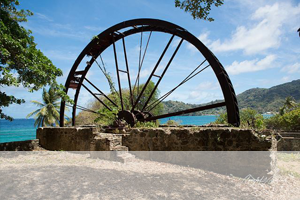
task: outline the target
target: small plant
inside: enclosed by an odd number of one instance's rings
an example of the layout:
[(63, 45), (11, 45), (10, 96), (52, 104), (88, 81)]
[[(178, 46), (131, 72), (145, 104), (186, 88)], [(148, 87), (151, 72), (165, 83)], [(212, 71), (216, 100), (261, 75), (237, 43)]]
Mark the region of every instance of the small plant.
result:
[(94, 120), (95, 123), (99, 123), (103, 125), (111, 125), (116, 121), (117, 117), (118, 110), (115, 108), (111, 111), (109, 111), (109, 110), (105, 108), (102, 108), (96, 112), (100, 115)]
[(159, 122), (157, 119), (156, 121), (142, 122), (138, 121), (135, 125), (135, 127), (144, 128), (157, 128), (159, 126)]
[(283, 106), (279, 110), (279, 114), (277, 114), (265, 120), (265, 121), (267, 128), (271, 129), (275, 129), (291, 131), (300, 130), (300, 104), (296, 104), (293, 98), (291, 97), (287, 97), (285, 102)]
[(99, 39), (98, 35), (94, 35), (96, 36), (93, 36), (91, 40), (93, 40), (97, 39), (98, 40)]
[[(264, 117), (255, 110), (248, 108), (246, 109), (244, 109), (240, 110), (240, 127), (243, 128), (250, 128), (257, 129), (262, 130), (260, 129), (265, 129)], [(214, 123), (217, 124), (228, 124), (227, 119), (227, 113), (221, 113), (218, 117)]]
[(173, 120), (168, 120), (166, 123), (166, 125), (171, 126), (179, 126), (182, 121), (178, 120), (177, 121)]
[(199, 131), (200, 129), (200, 127), (192, 127), (191, 130), (194, 131)]

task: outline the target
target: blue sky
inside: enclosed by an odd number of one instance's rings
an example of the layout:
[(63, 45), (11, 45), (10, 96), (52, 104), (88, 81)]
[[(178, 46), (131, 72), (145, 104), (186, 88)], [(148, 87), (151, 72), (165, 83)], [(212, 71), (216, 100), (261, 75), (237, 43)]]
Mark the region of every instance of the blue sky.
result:
[[(59, 83), (64, 83), (71, 67), (79, 54), (91, 40), (93, 36), (98, 34), (111, 26), (123, 21), (138, 18), (153, 18), (165, 20), (181, 26), (200, 39), (204, 44), (210, 48), (224, 66), (232, 81), (237, 94), (254, 87), (268, 88), (283, 83), (298, 79), (300, 74), (300, 39), (296, 31), (300, 26), (300, 1), (275, 1), (247, 0), (243, 1), (233, 0), (227, 0), (221, 7), (212, 9), (211, 15), (216, 21), (210, 22), (202, 20), (193, 20), (189, 14), (174, 6), (174, 0), (161, 1), (157, 0), (128, 0), (124, 1), (104, 0), (100, 1), (94, 0), (81, 1), (77, 0), (48, 0), (42, 1), (34, 0), (26, 1), (22, 0), (19, 8), (30, 9), (34, 14), (23, 26), (32, 30), (37, 46), (47, 57), (51, 59), (54, 65), (62, 69), (64, 76), (57, 79)], [(178, 100), (191, 103), (203, 103), (223, 98), (217, 81), (212, 71), (208, 69), (196, 78), (180, 88), (167, 99)], [(203, 60), (200, 54), (189, 44), (183, 43), (167, 74), (159, 87), (162, 95), (174, 87)], [(29, 100), (41, 100), (41, 90), (30, 94), (24, 87), (0, 88), (7, 93), (25, 99), (27, 103), (20, 105), (12, 105), (3, 111), (16, 118), (23, 118), (30, 112), (37, 108)], [(143, 67), (141, 82), (145, 81), (168, 40), (170, 36), (161, 34), (153, 35)], [(132, 69), (133, 79), (137, 72), (139, 47), (139, 36), (134, 36), (127, 41), (129, 58)], [(93, 66), (87, 77), (102, 88), (106, 92), (110, 91), (97, 66)], [(115, 67), (111, 49), (107, 49), (103, 54), (106, 66), (113, 76)], [(82, 91), (79, 104), (86, 107), (93, 98), (87, 91)], [(171, 55), (179, 40), (175, 38), (166, 56)], [(162, 62), (158, 73), (161, 73), (168, 60), (166, 57)], [(118, 53), (122, 55), (121, 46), (117, 44)], [(126, 78), (122, 76), (122, 85), (126, 85)], [(143, 44), (146, 43), (148, 32), (144, 37)], [(68, 94), (73, 95), (73, 90)]]

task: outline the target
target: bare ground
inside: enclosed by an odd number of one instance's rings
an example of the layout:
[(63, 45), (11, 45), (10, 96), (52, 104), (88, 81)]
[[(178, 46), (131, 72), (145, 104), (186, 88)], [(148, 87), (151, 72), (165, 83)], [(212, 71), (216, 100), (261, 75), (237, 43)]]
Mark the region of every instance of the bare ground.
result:
[(300, 174), (300, 159), (286, 154), (279, 155), (278, 166), (281, 172), (274, 177), (271, 183), (260, 183), (245, 179), (223, 175), (204, 170), (158, 162), (141, 160), (136, 158), (127, 159), (126, 163), (99, 159), (91, 159), (89, 152), (46, 152), (10, 153), (0, 155), (0, 200), (13, 199), (273, 199), (300, 199), (300, 177), (296, 174)]

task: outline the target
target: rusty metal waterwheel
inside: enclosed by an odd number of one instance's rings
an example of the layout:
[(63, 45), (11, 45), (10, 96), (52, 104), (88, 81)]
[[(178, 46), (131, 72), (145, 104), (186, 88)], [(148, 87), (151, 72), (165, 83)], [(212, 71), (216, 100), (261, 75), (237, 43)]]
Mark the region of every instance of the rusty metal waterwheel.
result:
[[(225, 106), (227, 111), (228, 122), (235, 126), (239, 126), (240, 122), (238, 106), (236, 96), (230, 79), (222, 65), (214, 55), (200, 40), (183, 28), (172, 23), (155, 19), (136, 19), (125, 21), (115, 25), (107, 29), (94, 38), (84, 49), (78, 57), (71, 69), (65, 84), (66, 92), (70, 94), (70, 89), (75, 89), (75, 93), (73, 97), (74, 103), (72, 106), (72, 125), (75, 125), (76, 109), (95, 113), (95, 111), (77, 104), (80, 97), (81, 89), (85, 89), (89, 94), (100, 102), (106, 109), (111, 110), (115, 107), (118, 109), (118, 118), (123, 119), (132, 126), (138, 121), (149, 121), (174, 116), (186, 114)], [(157, 115), (152, 115), (151, 112), (158, 104), (164, 100), (180, 87), (208, 68), (212, 69), (219, 83), (224, 99), (223, 101), (193, 108), (165, 114)], [(190, 71), (188, 75), (182, 80), (178, 81), (174, 87), (154, 101), (149, 101), (164, 77), (183, 42), (193, 46), (202, 56), (203, 60), (200, 61), (195, 69)], [(103, 73), (104, 62), (102, 58), (108, 48), (112, 48), (110, 53), (114, 56), (113, 63), (115, 69), (117, 86), (114, 90), (118, 94), (120, 102), (115, 102), (103, 91), (102, 87), (97, 86), (93, 81), (89, 80), (87, 74), (93, 65), (98, 66)], [(167, 43), (153, 66), (149, 75), (145, 80), (144, 87), (139, 90), (141, 71), (151, 36), (157, 33), (162, 33), (168, 37)], [(132, 80), (131, 71), (133, 66), (128, 62), (128, 53), (126, 47), (127, 44), (126, 39), (134, 35), (140, 37), (139, 46), (139, 59), (138, 66), (133, 67), (138, 68), (135, 80)], [(143, 95), (147, 86), (154, 77), (156, 82), (153, 90), (144, 102), (143, 106), (137, 109), (137, 105), (144, 96)], [(122, 87), (127, 87), (130, 93), (130, 107), (125, 108), (122, 93)], [(60, 114), (60, 126), (64, 126), (64, 119), (66, 103), (62, 100)], [(174, 50), (170, 55), (168, 61), (164, 67), (161, 67), (161, 62), (171, 45)], [(148, 36), (145, 44), (144, 41), (144, 53), (142, 53), (143, 41), (143, 34)], [(125, 75), (127, 84), (121, 83), (121, 74)], [(120, 60), (122, 57), (124, 64), (120, 67)], [(158, 75), (158, 68), (163, 71)], [(134, 99), (133, 96), (134, 92), (138, 93)], [(104, 102), (104, 99), (111, 104), (109, 105)], [(91, 90), (98, 91), (96, 93)]]

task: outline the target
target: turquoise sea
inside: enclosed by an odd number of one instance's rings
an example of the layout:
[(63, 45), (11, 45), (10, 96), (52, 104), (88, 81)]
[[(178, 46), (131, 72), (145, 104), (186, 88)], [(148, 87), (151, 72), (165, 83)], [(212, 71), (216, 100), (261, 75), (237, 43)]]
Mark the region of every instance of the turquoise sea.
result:
[(160, 120), (160, 124), (164, 124), (169, 120), (173, 120), (177, 122), (181, 125), (202, 125), (207, 124), (216, 120), (217, 116), (215, 115), (208, 115), (204, 116), (177, 116), (166, 118), (164, 118)]
[(0, 143), (15, 141), (19, 141), (36, 139), (36, 129), (34, 126), (34, 119), (15, 119), (11, 122), (7, 120), (0, 120)]
[[(36, 129), (34, 126), (34, 119), (15, 119), (11, 122), (6, 120), (0, 120), (0, 143), (10, 142), (15, 141), (19, 141), (36, 139)], [(215, 115), (209, 115), (205, 116), (178, 116), (167, 118), (161, 119), (159, 123), (164, 124), (169, 120), (173, 120), (177, 121), (180, 125), (202, 125), (207, 124), (216, 120), (217, 116)], [(269, 117), (272, 115), (264, 115), (264, 117)]]

